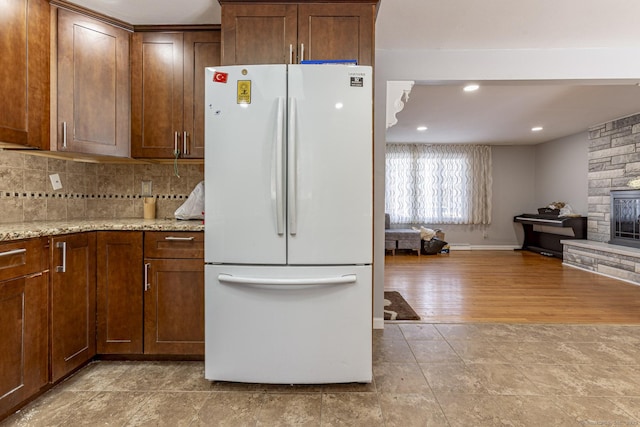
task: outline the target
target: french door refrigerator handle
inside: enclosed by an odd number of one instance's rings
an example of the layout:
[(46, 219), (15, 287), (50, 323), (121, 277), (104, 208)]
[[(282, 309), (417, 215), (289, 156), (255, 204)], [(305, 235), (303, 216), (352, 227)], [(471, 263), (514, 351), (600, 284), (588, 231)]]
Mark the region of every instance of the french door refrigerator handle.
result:
[(296, 98), (289, 98), (289, 119), (288, 142), (288, 204), (289, 210), (288, 214), (289, 222), (289, 234), (293, 236), (297, 235), (297, 156), (296, 125), (297, 116), (296, 115)]
[(242, 285), (322, 285), (345, 284), (355, 283), (358, 280), (356, 274), (349, 274), (341, 276), (314, 278), (259, 278), (236, 276), (225, 274), (218, 274), (218, 281), (221, 282)]
[(277, 234), (282, 236), (285, 232), (284, 229), (285, 203), (284, 174), (285, 176), (284, 161), (284, 153), (285, 99), (284, 97), (279, 97), (278, 100), (277, 121), (275, 170), (276, 194), (276, 212)]

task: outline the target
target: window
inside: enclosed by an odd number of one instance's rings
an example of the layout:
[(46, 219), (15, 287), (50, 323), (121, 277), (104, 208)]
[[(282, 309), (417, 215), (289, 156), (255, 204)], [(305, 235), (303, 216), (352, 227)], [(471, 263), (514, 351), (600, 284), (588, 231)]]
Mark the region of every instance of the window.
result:
[(388, 144), (386, 154), (386, 169), (385, 210), (390, 216), (392, 224), (489, 224), (491, 220), (491, 147), (470, 145)]

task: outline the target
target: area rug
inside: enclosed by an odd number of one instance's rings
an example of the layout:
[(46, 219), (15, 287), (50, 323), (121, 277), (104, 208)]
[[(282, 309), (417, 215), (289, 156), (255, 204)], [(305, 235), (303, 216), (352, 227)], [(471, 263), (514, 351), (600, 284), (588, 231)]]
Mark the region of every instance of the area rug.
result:
[(384, 291), (384, 320), (420, 320), (420, 318), (398, 291)]

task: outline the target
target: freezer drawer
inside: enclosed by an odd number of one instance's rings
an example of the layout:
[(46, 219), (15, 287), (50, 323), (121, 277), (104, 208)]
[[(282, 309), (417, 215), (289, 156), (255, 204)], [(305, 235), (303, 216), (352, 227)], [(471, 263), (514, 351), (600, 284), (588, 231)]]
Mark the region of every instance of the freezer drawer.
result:
[(259, 383), (308, 384), (355, 382), (370, 382), (372, 378), (372, 295), (370, 266), (310, 267), (231, 266), (205, 265), (205, 379), (214, 380)]

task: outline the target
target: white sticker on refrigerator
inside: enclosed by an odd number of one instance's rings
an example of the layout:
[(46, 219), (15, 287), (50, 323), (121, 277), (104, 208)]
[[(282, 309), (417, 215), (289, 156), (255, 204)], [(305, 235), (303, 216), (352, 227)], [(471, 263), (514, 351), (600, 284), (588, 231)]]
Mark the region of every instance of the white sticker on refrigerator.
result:
[(350, 86), (353, 87), (363, 87), (364, 78), (363, 77), (355, 76), (351, 76), (350, 79)]

